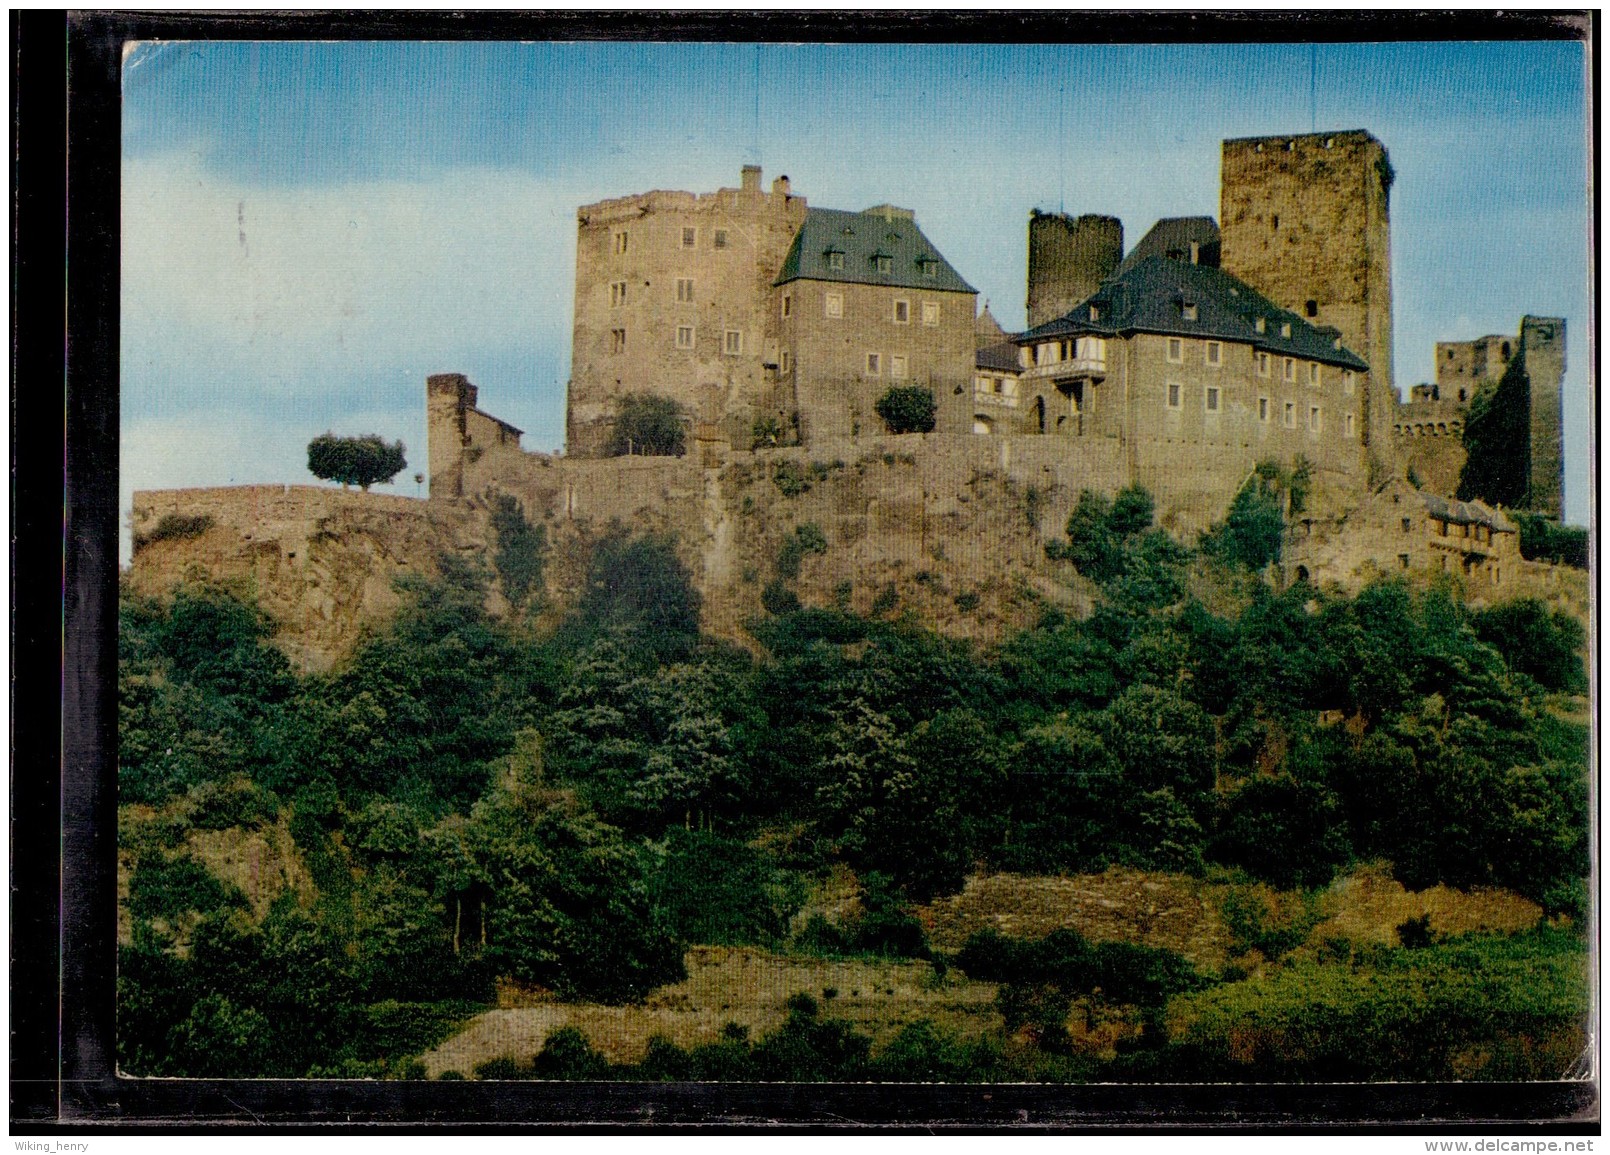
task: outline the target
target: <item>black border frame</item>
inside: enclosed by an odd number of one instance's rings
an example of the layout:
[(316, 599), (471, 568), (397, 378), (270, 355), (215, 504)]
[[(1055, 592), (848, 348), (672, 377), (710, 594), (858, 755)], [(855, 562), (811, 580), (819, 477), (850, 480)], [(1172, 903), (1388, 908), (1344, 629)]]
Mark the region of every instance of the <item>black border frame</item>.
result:
[[(381, 1125), (390, 1133), (529, 1129), (589, 1133), (635, 1131), (1081, 1130), (1157, 1133), (1214, 1130), (1407, 1132), (1413, 1130), (1598, 1134), (1599, 1092), (1593, 1081), (1510, 1084), (952, 1086), (904, 1085), (427, 1083), (340, 1081), (178, 1081), (117, 1078), (114, 1069), (115, 918), (115, 647), (116, 628), (121, 44), (125, 39), (523, 39), (922, 42), (1290, 42), (1494, 40), (1585, 40), (1590, 53), (1590, 99), (1598, 102), (1597, 12), (1219, 12), (1107, 13), (983, 12), (385, 13), (15, 13), (11, 13), (13, 102), (13, 664), (11, 1114), (13, 1135), (214, 1130), (309, 1133)], [(43, 386), (60, 372), (64, 392)]]

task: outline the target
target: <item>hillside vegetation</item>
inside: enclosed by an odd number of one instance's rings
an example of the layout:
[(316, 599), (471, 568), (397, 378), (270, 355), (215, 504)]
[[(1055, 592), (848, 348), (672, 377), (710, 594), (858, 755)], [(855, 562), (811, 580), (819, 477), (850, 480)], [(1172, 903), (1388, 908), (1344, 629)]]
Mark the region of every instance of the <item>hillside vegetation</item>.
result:
[[(990, 651), (935, 635), (911, 620), (787, 604), (751, 626), (758, 654), (698, 635), (698, 600), (669, 540), (616, 533), (595, 550), (581, 604), (553, 631), (486, 616), (487, 571), (445, 556), (440, 580), (405, 579), (403, 612), (336, 671), (297, 677), (272, 643), (266, 617), (228, 589), (190, 584), (161, 601), (124, 596), (120, 624), (120, 1066), (130, 1075), (1102, 1079), (1557, 1077), (1584, 1037), (1589, 824), (1582, 626), (1528, 601), (1471, 613), (1451, 588), (1273, 589), (1258, 574), (1268, 512), (1249, 508), (1193, 551), (1152, 528), (1150, 499), (1133, 490), (1075, 513), (1064, 553), (1100, 593), (1082, 621), (1055, 613)], [(520, 565), (540, 583), (542, 540), (531, 540)]]

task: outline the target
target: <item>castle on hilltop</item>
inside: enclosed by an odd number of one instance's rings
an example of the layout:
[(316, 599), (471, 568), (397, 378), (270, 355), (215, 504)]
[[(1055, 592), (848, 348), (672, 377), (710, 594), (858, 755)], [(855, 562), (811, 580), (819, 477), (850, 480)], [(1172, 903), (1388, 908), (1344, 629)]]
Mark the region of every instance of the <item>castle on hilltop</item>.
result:
[[(1159, 524), (1186, 540), (1216, 522), (1261, 465), (1309, 475), (1306, 506), (1292, 514), (1277, 581), (1333, 581), (1355, 587), (1386, 572), (1459, 577), (1473, 601), (1532, 594), (1575, 609), (1586, 605), (1586, 575), (1520, 557), (1517, 509), (1561, 516), (1564, 320), (1526, 316), (1517, 335), (1438, 344), (1436, 378), (1400, 399), (1393, 380), (1389, 210), (1393, 171), (1380, 141), (1359, 131), (1224, 141), (1219, 215), (1161, 219), (1126, 253), (1121, 221), (1104, 215), (1029, 214), (1026, 331), (1006, 333), (909, 209), (883, 204), (856, 212), (811, 207), (782, 176), (763, 189), (758, 167), (744, 167), (738, 187), (702, 194), (656, 190), (579, 208), (573, 351), (564, 455), (525, 452), (520, 429), (482, 409), (478, 389), (460, 373), (429, 374), (426, 386), (430, 502), (297, 486), (136, 493), (132, 587), (154, 593), (195, 570), (249, 581), (280, 624), (282, 643), (310, 667), (333, 660), (396, 605), (395, 574), (438, 567), (445, 555), (495, 556), (501, 524), (514, 513), (544, 526), (550, 548), (543, 603), (555, 611), (579, 599), (591, 546), (618, 525), (675, 539), (703, 599), (703, 628), (736, 641), (779, 598), (876, 614), (895, 604), (948, 634), (990, 640), (1032, 623), (1049, 603), (1078, 613), (1084, 596), (1048, 554), (1084, 490), (1107, 494), (1138, 483), (1154, 494)], [(644, 394), (671, 400), (684, 423), (679, 454), (617, 456), (616, 420)], [(894, 388), (932, 398), (932, 431), (897, 432), (880, 415), (880, 401)], [(796, 536), (807, 528), (826, 548), (799, 560)]]
[[(1479, 390), (1493, 391), (1512, 357), (1485, 357), (1488, 340), (1438, 346), (1438, 385), (1414, 388), (1403, 405), (1393, 382), (1390, 199), (1393, 171), (1384, 146), (1365, 131), (1227, 140), (1222, 149), (1220, 216), (1163, 219), (1127, 255), (1116, 217), (1031, 213), (1028, 232), (1027, 332), (1009, 335), (977, 308), (977, 294), (906, 210), (885, 204), (854, 213), (810, 207), (782, 176), (764, 190), (759, 167), (745, 166), (739, 186), (702, 194), (656, 191), (579, 208), (573, 362), (568, 394), (567, 451), (581, 457), (605, 453), (617, 401), (630, 394), (655, 393), (676, 400), (706, 439), (748, 449), (763, 428), (823, 454), (881, 432), (876, 401), (891, 387), (919, 386), (935, 400), (933, 452), (951, 437), (982, 436), (1003, 441), (1002, 461), (1044, 437), (1030, 452), (1101, 477), (1115, 461), (1125, 481), (1145, 485), (1189, 527), (1221, 511), (1258, 462), (1307, 463), (1335, 508), (1356, 504), (1371, 485), (1409, 468), (1421, 486), (1453, 498), (1464, 464), (1458, 432)], [(1514, 355), (1526, 368), (1527, 506), (1558, 518), (1563, 488), (1560, 416), (1564, 321), (1527, 317)], [(1466, 377), (1458, 402), (1443, 399), (1444, 377), (1456, 362)]]

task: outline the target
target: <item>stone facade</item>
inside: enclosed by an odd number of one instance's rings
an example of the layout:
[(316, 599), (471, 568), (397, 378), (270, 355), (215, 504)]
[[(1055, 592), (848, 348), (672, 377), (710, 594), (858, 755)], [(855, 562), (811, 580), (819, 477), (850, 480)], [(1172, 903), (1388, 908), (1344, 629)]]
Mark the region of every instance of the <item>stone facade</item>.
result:
[(1393, 453), (1391, 431), (1396, 396), (1393, 376), (1389, 193), (1393, 177), (1385, 147), (1366, 131), (1227, 140), (1221, 148), (1221, 267), (1314, 324), (1338, 329), (1345, 346), (1359, 354), (1370, 367), (1371, 383), (1361, 441), (1386, 463)]
[(567, 409), (567, 449), (574, 457), (602, 454), (609, 436), (615, 398), (628, 393), (658, 393), (682, 404), (693, 420), (718, 424), (734, 442), (746, 443), (755, 417), (787, 407), (776, 402), (779, 349), (770, 286), (808, 210), (804, 198), (792, 195), (787, 176), (763, 191), (758, 167), (745, 166), (739, 186), (707, 194), (658, 191), (589, 204), (578, 209), (577, 256), (571, 376)]

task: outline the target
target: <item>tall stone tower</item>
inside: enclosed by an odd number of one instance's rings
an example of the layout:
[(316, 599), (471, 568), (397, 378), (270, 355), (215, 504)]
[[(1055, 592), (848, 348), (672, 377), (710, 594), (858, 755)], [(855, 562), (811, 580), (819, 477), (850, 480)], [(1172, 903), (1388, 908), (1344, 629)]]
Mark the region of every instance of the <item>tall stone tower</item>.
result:
[(1030, 216), (1028, 235), (1027, 318), (1030, 329), (1061, 316), (1090, 296), (1121, 262), (1124, 248), (1122, 223), (1115, 217), (1088, 214), (1075, 218), (1060, 213), (1044, 214), (1035, 209)]
[(1397, 399), (1393, 381), (1389, 195), (1393, 174), (1385, 147), (1366, 131), (1352, 131), (1226, 140), (1221, 148), (1221, 267), (1314, 324), (1338, 329), (1345, 346), (1363, 358), (1370, 368), (1363, 415), (1363, 441), (1384, 464), (1392, 455), (1392, 423)]
[(1522, 319), (1521, 346), (1529, 388), (1530, 475), (1528, 489), (1528, 504), (1532, 510), (1560, 520), (1563, 516), (1564, 459), (1563, 451), (1562, 386), (1565, 367), (1565, 319), (1526, 316)]

